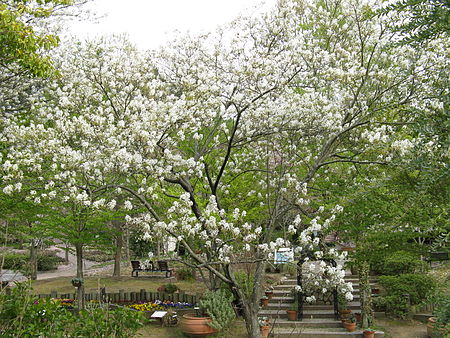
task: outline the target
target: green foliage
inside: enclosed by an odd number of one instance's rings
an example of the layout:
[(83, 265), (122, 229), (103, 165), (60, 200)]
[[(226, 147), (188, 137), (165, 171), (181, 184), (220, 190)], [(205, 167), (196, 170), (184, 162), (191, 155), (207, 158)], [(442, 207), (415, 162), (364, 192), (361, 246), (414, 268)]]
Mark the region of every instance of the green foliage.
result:
[(212, 327), (220, 331), (224, 329), (230, 325), (232, 321), (235, 317), (234, 311), (231, 305), (232, 298), (226, 290), (219, 290), (215, 292), (207, 291), (202, 298), (199, 303), (200, 307), (212, 318), (211, 327)]
[(57, 46), (59, 40), (57, 36), (50, 34), (40, 33), (32, 26), (38, 21), (52, 16), (59, 6), (69, 6), (74, 4), (74, 0), (58, 0), (38, 1), (24, 0), (18, 1), (8, 0), (0, 2), (0, 57), (3, 66), (14, 64), (36, 76), (44, 76), (49, 74), (53, 69), (51, 62), (49, 57), (45, 56), (45, 51), (49, 50)]
[(417, 255), (410, 252), (404, 251), (398, 251), (389, 255), (384, 259), (380, 261), (372, 262), (373, 270), (379, 274), (384, 275), (394, 275), (405, 274), (410, 273), (411, 274), (425, 267), (426, 263), (421, 261)]
[(178, 290), (178, 286), (174, 284), (170, 283), (164, 285), (165, 291), (166, 292), (170, 294), (171, 294), (177, 291)]
[(437, 301), (435, 302), (433, 311), (433, 315), (436, 319), (436, 323), (438, 327), (448, 327), (450, 323), (450, 295), (448, 292), (445, 294), (441, 293), (438, 297)]
[(407, 20), (404, 20), (402, 24), (394, 26), (394, 30), (403, 33), (405, 36), (403, 42), (408, 43), (420, 43), (446, 34), (448, 35), (450, 31), (450, 3), (446, 0), (401, 0), (392, 4), (381, 12), (397, 11), (407, 16)]
[[(21, 253), (14, 253), (5, 253), (0, 255), (0, 259), (4, 256), (4, 263), (3, 268), (6, 269), (16, 270), (24, 272), (28, 272), (29, 268), (29, 255)], [(64, 259), (58, 256), (53, 252), (46, 251), (38, 253), (37, 257), (38, 271), (47, 271), (57, 269), (58, 264), (64, 261)]]
[(253, 292), (254, 282), (254, 276), (243, 271), (238, 271), (234, 273), (234, 277), (240, 289), (241, 289), (248, 299), (250, 298)]
[(102, 308), (90, 308), (80, 311), (78, 315), (77, 322), (82, 324), (74, 325), (72, 333), (74, 337), (134, 337), (136, 332), (142, 325), (142, 313), (138, 311), (133, 311), (130, 309), (119, 307), (113, 310), (110, 310)]
[(186, 267), (182, 267), (184, 268), (178, 268), (176, 271), (176, 275), (178, 280), (190, 281), (194, 281), (195, 279), (195, 272), (193, 269)]
[(105, 262), (114, 259), (113, 255), (111, 253), (100, 250), (85, 250), (83, 253), (83, 258), (91, 261), (100, 262)]
[(31, 289), (27, 283), (21, 283), (12, 289), (10, 295), (0, 291), (0, 336), (5, 337), (132, 337), (137, 329), (142, 326), (142, 318), (140, 313), (128, 309), (122, 308), (111, 310), (101, 307), (91, 308), (81, 311), (77, 314), (67, 311), (57, 300), (49, 299), (40, 299), (31, 294)]
[(409, 314), (410, 309), (410, 305), (416, 305), (421, 303), (432, 295), (433, 295), (436, 289), (436, 282), (431, 276), (424, 274), (404, 274), (396, 276), (380, 276), (379, 281), (386, 291), (386, 295), (384, 298), (387, 312), (399, 317), (404, 318)]

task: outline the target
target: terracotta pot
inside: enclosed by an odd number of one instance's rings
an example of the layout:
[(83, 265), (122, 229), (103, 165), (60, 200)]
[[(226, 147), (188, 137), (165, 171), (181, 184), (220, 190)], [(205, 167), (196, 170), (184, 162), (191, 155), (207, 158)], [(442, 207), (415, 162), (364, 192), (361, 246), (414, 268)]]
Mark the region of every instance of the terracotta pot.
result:
[(343, 309), (339, 311), (340, 313), (340, 315), (341, 319), (346, 320), (349, 318), (352, 312), (352, 310), (348, 309)]
[(374, 338), (375, 336), (375, 331), (371, 330), (364, 330), (363, 332), (364, 338)]
[(450, 330), (447, 328), (442, 327), (440, 328), (436, 328), (436, 318), (434, 317), (430, 317), (428, 318), (427, 329), (427, 333), (428, 337), (447, 337), (448, 334), (450, 334)]
[(372, 294), (378, 294), (376, 295), (380, 294), (380, 289), (378, 288), (372, 288), (371, 290)]
[(346, 330), (350, 332), (352, 332), (356, 330), (356, 323), (348, 322), (344, 322), (343, 324)]
[(356, 320), (357, 323), (361, 322), (362, 317), (361, 314), (362, 313), (354, 313)]
[(296, 310), (286, 310), (288, 319), (290, 321), (296, 321), (297, 319), (297, 315), (298, 311)]
[(267, 306), (269, 302), (269, 299), (261, 299), (261, 305), (263, 306)]
[(273, 292), (271, 291), (266, 291), (265, 294), (268, 298), (269, 300), (272, 299), (273, 295)]
[(263, 326), (261, 327), (260, 328), (261, 336), (264, 338), (268, 338), (270, 331), (270, 326)]
[(217, 330), (208, 325), (213, 320), (209, 317), (195, 317), (194, 315), (186, 314), (182, 316), (181, 323), (181, 331), (189, 335), (200, 336), (205, 336), (214, 334), (218, 332)]

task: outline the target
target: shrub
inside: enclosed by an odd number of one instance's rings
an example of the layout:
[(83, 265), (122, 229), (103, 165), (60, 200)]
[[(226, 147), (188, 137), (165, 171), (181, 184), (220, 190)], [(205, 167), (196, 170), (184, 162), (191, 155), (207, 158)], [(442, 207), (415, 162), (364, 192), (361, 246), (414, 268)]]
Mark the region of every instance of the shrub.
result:
[(436, 284), (434, 280), (431, 276), (423, 274), (402, 274), (404, 275), (392, 276), (380, 276), (379, 281), (386, 291), (386, 295), (384, 298), (386, 305), (386, 311), (398, 317), (406, 317), (410, 310), (410, 305), (416, 305), (421, 303), (432, 295), (436, 289)]
[(426, 267), (425, 263), (420, 260), (418, 256), (410, 252), (404, 251), (397, 251), (392, 254), (387, 256), (385, 259), (375, 263), (373, 267), (376, 272), (382, 275), (397, 275), (402, 274), (413, 273), (422, 270)]
[(47, 271), (57, 269), (58, 265), (63, 262), (65, 261), (64, 258), (59, 257), (55, 252), (51, 251), (45, 251), (38, 254), (37, 261), (38, 267), (38, 271)]
[(24, 270), (27, 264), (29, 259), (27, 255), (18, 253), (2, 253), (1, 257), (0, 255), (0, 261), (3, 257), (4, 261), (3, 266), (4, 269), (19, 270)]
[(219, 290), (215, 292), (207, 291), (202, 298), (199, 303), (200, 307), (205, 311), (207, 315), (211, 317), (212, 319), (210, 326), (220, 331), (229, 326), (232, 321), (235, 317), (234, 311), (231, 305), (232, 298), (226, 290)]
[[(18, 253), (4, 253), (4, 263), (3, 268), (6, 269), (17, 270), (27, 273), (29, 270), (30, 263), (30, 258), (28, 254)], [(56, 269), (59, 263), (64, 262), (64, 259), (56, 255), (56, 253), (51, 251), (45, 251), (43, 252), (39, 252), (37, 258), (37, 265), (38, 271), (47, 271)]]
[(193, 281), (195, 280), (195, 271), (190, 268), (186, 268), (180, 268), (176, 270), (176, 276), (178, 280)]
[(164, 285), (165, 289), (165, 293), (166, 292), (170, 294), (171, 294), (175, 292), (179, 289), (177, 285), (170, 283)]
[(112, 310), (105, 308), (91, 308), (81, 311), (77, 314), (67, 311), (59, 300), (47, 299), (40, 299), (32, 295), (30, 286), (26, 283), (19, 283), (8, 295), (4, 292), (0, 292), (0, 336), (5, 337), (133, 337), (135, 332), (141, 325), (142, 315), (130, 309), (119, 308)]
[(91, 261), (100, 262), (106, 262), (114, 259), (113, 255), (110, 253), (99, 250), (86, 250), (83, 254), (84, 258)]

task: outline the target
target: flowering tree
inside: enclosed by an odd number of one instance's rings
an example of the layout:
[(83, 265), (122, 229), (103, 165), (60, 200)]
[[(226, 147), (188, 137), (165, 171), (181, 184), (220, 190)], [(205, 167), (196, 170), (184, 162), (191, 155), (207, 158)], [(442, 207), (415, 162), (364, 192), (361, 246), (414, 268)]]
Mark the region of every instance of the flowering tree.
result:
[[(339, 258), (338, 253), (320, 251), (320, 240), (311, 234), (326, 231), (339, 208), (319, 206), (326, 200), (326, 191), (320, 188), (329, 176), (338, 174), (345, 165), (382, 165), (390, 160), (390, 154), (382, 151), (395, 133), (394, 125), (405, 117), (398, 114), (405, 106), (418, 104), (432, 93), (429, 71), (440, 66), (445, 54), (438, 43), (433, 50), (416, 51), (407, 46), (391, 46), (395, 37), (386, 31), (383, 23), (374, 17), (368, 4), (356, 1), (302, 2), (285, 1), (279, 4), (272, 12), (257, 18), (241, 18), (212, 35), (196, 38), (184, 37), (160, 52), (142, 56), (126, 44), (87, 43), (74, 45), (76, 52), (66, 53), (59, 67), (64, 79), (49, 90), (53, 100), (36, 105), (36, 119), (29, 125), (12, 122), (8, 127), (8, 142), (11, 146), (4, 162), (10, 171), (4, 180), (23, 180), (26, 172), (45, 168), (44, 186), (39, 198), (56, 197), (90, 210), (115, 203), (115, 194), (129, 193), (130, 198), (122, 206), (131, 210), (139, 203), (147, 210), (137, 217), (128, 216), (126, 221), (141, 225), (146, 237), (171, 236), (183, 244), (190, 257), (185, 263), (209, 272), (211, 289), (217, 287), (217, 281), (226, 283), (242, 306), (249, 336), (259, 337), (257, 315), (266, 261), (277, 248), (291, 245), (287, 237), (277, 239), (274, 232), (285, 224), (289, 234), (298, 233), (297, 254), (312, 250), (318, 261), (325, 256)], [(247, 295), (235, 274), (241, 263), (251, 264), (255, 281), (251, 294)], [(324, 272), (332, 273), (328, 288), (339, 286), (347, 293), (340, 269), (332, 271), (322, 266)], [(3, 189), (15, 190), (12, 182)]]

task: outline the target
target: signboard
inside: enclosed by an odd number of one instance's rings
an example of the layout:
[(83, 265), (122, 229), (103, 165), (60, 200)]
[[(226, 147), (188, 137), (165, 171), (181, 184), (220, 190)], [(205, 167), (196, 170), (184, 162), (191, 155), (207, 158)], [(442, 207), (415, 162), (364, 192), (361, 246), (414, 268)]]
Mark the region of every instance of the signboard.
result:
[(274, 264), (284, 264), (289, 263), (294, 261), (294, 253), (292, 248), (280, 248), (275, 252), (274, 259)]

